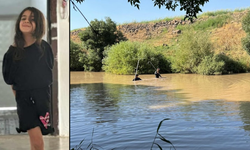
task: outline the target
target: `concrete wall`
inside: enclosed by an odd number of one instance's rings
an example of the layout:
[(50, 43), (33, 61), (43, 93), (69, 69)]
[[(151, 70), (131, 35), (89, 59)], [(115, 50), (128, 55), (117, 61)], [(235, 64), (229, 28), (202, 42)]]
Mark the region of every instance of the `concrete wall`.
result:
[[(58, 101), (59, 113), (59, 135), (64, 136), (69, 136), (69, 0), (67, 0), (67, 9), (63, 11), (62, 4), (62, 0), (57, 0), (57, 29), (58, 53), (58, 95), (59, 103)], [(62, 12), (65, 11), (65, 13)]]

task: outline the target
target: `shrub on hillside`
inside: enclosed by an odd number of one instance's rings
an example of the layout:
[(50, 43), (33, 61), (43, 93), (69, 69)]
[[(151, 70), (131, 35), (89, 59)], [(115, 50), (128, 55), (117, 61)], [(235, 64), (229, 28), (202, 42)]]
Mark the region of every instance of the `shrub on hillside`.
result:
[(188, 32), (183, 33), (183, 34), (180, 38), (179, 46), (177, 48), (175, 54), (172, 58), (171, 62), (172, 64), (172, 68), (174, 72), (189, 73), (197, 73), (197, 68), (202, 61), (206, 56), (213, 55), (212, 48), (212, 44), (210, 41), (209, 36), (206, 32), (202, 31), (195, 31), (192, 29), (190, 29), (186, 31)]
[(77, 44), (72, 41), (70, 41), (70, 71), (77, 71), (84, 70), (83, 64), (84, 63), (80, 62), (80, 57), (85, 54), (84, 53), (84, 52), (81, 51), (82, 48)]
[[(247, 51), (246, 52), (250, 55), (250, 32), (249, 35), (245, 36), (247, 37), (242, 38), (242, 42), (241, 40), (243, 48), (243, 49)], [(250, 24), (249, 25), (250, 27)]]
[(164, 72), (170, 72), (170, 69), (169, 64), (165, 57), (162, 54), (155, 51), (154, 48), (148, 45), (135, 42), (125, 41), (127, 42), (121, 42), (108, 48), (104, 51), (103, 68), (106, 72), (108, 72), (116, 74), (133, 74), (135, 73), (135, 69), (139, 59), (139, 65), (138, 69), (140, 74), (148, 73), (152, 74), (155, 70), (149, 62), (149, 61), (156, 67), (162, 66), (161, 67), (162, 74)]
[(80, 62), (83, 63), (84, 69), (84, 71), (100, 71), (102, 66), (101, 65), (101, 59), (97, 52), (94, 50), (89, 49), (87, 54), (82, 54), (80, 57)]
[(246, 15), (242, 20), (242, 27), (245, 32), (246, 32), (247, 36), (243, 38), (242, 39), (242, 45), (245, 50), (246, 50), (249, 55), (250, 55), (250, 11), (248, 11), (248, 13)]
[(250, 34), (250, 11), (247, 12), (249, 13), (245, 14), (247, 15), (243, 17), (242, 22), (242, 28), (246, 33)]
[(219, 28), (223, 26), (228, 20), (229, 18), (230, 20), (230, 15), (226, 14), (227, 15), (220, 15), (213, 18), (210, 18), (205, 21), (202, 21), (196, 24), (194, 24), (194, 28), (197, 30), (205, 30), (210, 28), (214, 29), (212, 28)]
[(201, 62), (197, 68), (197, 73), (205, 75), (212, 75), (216, 73), (222, 74), (221, 73), (223, 72), (225, 63), (224, 61), (219, 59), (220, 58), (215, 55), (208, 55), (203, 58)]
[[(196, 30), (207, 30), (221, 27), (231, 19), (231, 16), (228, 14), (225, 14), (221, 15), (217, 15), (217, 16), (206, 19), (207, 20), (198, 21), (191, 25), (192, 28)], [(178, 24), (177, 29), (181, 30), (185, 30), (185, 29), (190, 27), (190, 25), (179, 25)]]
[(225, 65), (224, 66), (223, 73), (230, 73), (228, 72), (237, 73), (241, 73), (246, 72), (246, 69), (243, 64), (238, 61), (234, 60), (223, 54), (220, 54), (216, 56), (220, 59), (218, 60), (220, 60), (224, 61)]

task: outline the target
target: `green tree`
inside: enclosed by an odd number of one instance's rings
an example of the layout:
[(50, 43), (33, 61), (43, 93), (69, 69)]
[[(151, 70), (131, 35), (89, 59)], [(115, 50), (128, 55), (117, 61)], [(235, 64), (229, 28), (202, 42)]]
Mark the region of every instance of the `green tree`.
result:
[[(158, 6), (159, 8), (164, 7), (169, 10), (175, 11), (176, 7), (180, 6), (180, 10), (183, 11), (183, 10), (187, 12), (186, 13), (184, 20), (187, 18), (192, 21), (193, 21), (193, 18), (197, 18), (197, 13), (202, 12), (200, 6), (205, 6), (203, 5), (207, 2), (209, 2), (209, 0), (151, 0), (154, 1), (154, 6)], [(140, 6), (140, 0), (128, 0), (129, 3), (133, 6), (137, 7), (139, 10)], [(79, 3), (80, 3), (86, 0), (75, 0)]]
[(242, 20), (242, 27), (245, 32), (246, 32), (247, 36), (243, 38), (242, 39), (242, 45), (245, 50), (246, 50), (249, 55), (250, 55), (250, 11), (248, 11), (248, 13), (246, 15)]
[(81, 55), (80, 62), (83, 63), (84, 69), (86, 71), (99, 71), (102, 69), (100, 69), (102, 66), (102, 60), (99, 56), (97, 52), (91, 49), (89, 49), (87, 54), (85, 54)]
[(81, 63), (80, 60), (80, 59), (84, 53), (82, 50), (82, 48), (77, 44), (70, 40), (70, 71), (77, 71), (84, 70), (83, 65), (82, 61)]
[(101, 71), (103, 55), (104, 48), (107, 46), (112, 45), (126, 39), (121, 32), (117, 30), (116, 25), (116, 23), (112, 21), (108, 16), (105, 21), (98, 21), (96, 18), (95, 20), (90, 22), (91, 26), (86, 28), (86, 29), (79, 34), (80, 38), (83, 43), (83, 44), (88, 51), (88, 56), (87, 56), (89, 63), (88, 61), (85, 65), (88, 69), (86, 70), (93, 71)]

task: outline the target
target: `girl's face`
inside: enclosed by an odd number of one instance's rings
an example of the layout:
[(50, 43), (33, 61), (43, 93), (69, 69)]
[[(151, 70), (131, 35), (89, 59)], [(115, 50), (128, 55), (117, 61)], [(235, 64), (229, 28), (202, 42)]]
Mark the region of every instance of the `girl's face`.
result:
[(22, 14), (21, 19), (19, 25), (19, 27), (22, 33), (25, 34), (32, 34), (34, 31), (36, 27), (36, 25), (34, 21), (34, 16), (30, 10), (27, 10)]

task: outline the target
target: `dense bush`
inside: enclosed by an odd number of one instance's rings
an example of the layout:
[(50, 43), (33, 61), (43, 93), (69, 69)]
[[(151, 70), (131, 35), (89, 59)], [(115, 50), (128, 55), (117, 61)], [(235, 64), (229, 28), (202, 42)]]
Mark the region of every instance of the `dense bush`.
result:
[(80, 58), (80, 62), (83, 63), (84, 69), (86, 71), (100, 71), (102, 66), (101, 64), (101, 60), (102, 61), (100, 57), (96, 51), (90, 49), (87, 54), (82, 54)]
[(80, 46), (72, 41), (70, 41), (70, 71), (77, 71), (84, 70), (83, 63), (79, 61), (82, 56), (83, 54), (84, 56), (84, 52), (80, 51), (83, 49)]
[(141, 43), (126, 41), (128, 42), (122, 42), (118, 44), (112, 46), (108, 48), (104, 51), (103, 68), (106, 72), (108, 72), (116, 74), (133, 74), (135, 73), (135, 69), (139, 59), (139, 65), (138, 69), (140, 74), (148, 73), (152, 74), (155, 70), (153, 66), (149, 63), (149, 61), (156, 67), (161, 67), (161, 72), (170, 72), (169, 62), (166, 59), (163, 55), (163, 54), (156, 52), (154, 48), (148, 45), (144, 44), (139, 44)]
[(230, 73), (228, 72), (235, 73), (241, 73), (246, 72), (246, 69), (243, 64), (238, 61), (234, 60), (223, 54), (219, 54), (218, 56), (217, 54), (218, 59), (224, 61), (225, 65), (224, 66), (223, 73)]
[(205, 56), (202, 60), (197, 69), (197, 73), (205, 75), (212, 75), (216, 73), (222, 74), (222, 73), (224, 69), (225, 62), (224, 61), (219, 59), (220, 58), (215, 55), (207, 55), (209, 56)]
[(206, 33), (202, 31), (195, 31), (191, 29), (181, 35), (179, 45), (176, 50), (175, 54), (172, 58), (171, 62), (172, 64), (172, 68), (174, 72), (189, 73), (197, 73), (197, 68), (199, 65), (203, 60), (207, 56), (213, 55), (212, 48), (212, 44), (209, 39), (209, 35)]
[(250, 34), (250, 11), (247, 12), (249, 13), (245, 14), (247, 15), (243, 17), (242, 22), (242, 27), (245, 32), (249, 34)]
[(245, 32), (246, 32), (247, 36), (243, 38), (242, 39), (242, 45), (245, 50), (246, 50), (249, 55), (250, 55), (250, 11), (248, 11), (248, 13), (246, 15), (242, 20), (242, 27)]
[[(242, 43), (242, 46), (245, 51), (246, 49), (246, 51), (250, 56), (250, 32), (249, 35), (245, 36), (247, 37), (242, 38), (242, 42), (241, 40)], [(249, 25), (250, 27), (250, 24)]]

